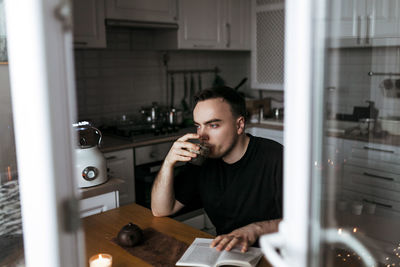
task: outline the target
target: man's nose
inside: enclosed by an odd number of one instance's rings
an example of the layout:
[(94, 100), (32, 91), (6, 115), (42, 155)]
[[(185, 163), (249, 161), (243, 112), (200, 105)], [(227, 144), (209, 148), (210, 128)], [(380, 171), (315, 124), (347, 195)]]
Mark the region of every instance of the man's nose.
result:
[(204, 127), (200, 127), (197, 129), (197, 133), (199, 136), (199, 138), (201, 141), (208, 140), (208, 135)]

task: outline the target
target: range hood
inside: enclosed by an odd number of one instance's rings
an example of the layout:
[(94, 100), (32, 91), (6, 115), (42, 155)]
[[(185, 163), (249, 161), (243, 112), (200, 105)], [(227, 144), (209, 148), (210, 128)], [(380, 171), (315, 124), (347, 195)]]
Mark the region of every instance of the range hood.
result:
[(178, 24), (176, 23), (153, 22), (137, 21), (128, 20), (110, 19), (106, 19), (104, 23), (108, 26), (117, 27), (129, 27), (133, 28), (152, 29), (166, 29), (177, 30), (178, 28)]

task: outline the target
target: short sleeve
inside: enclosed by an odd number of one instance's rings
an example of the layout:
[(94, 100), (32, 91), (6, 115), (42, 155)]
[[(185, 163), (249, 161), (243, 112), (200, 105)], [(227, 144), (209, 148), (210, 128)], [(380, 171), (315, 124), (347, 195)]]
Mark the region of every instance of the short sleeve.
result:
[(198, 208), (202, 208), (202, 203), (199, 192), (198, 184), (197, 180), (200, 175), (201, 169), (200, 167), (191, 164), (187, 164), (180, 168), (174, 179), (174, 183), (175, 199), (187, 206)]

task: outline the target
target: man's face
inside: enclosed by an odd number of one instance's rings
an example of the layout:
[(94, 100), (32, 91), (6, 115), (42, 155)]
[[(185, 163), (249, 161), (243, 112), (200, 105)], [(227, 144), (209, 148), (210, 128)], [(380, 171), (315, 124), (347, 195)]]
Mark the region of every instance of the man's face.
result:
[(198, 102), (193, 112), (194, 121), (197, 128), (197, 132), (200, 136), (200, 141), (210, 145), (210, 152), (209, 157), (214, 158), (220, 158), (227, 155), (235, 145), (242, 130), (239, 129), (239, 119), (234, 117), (229, 104), (221, 98), (217, 98), (213, 99), (210, 99)]

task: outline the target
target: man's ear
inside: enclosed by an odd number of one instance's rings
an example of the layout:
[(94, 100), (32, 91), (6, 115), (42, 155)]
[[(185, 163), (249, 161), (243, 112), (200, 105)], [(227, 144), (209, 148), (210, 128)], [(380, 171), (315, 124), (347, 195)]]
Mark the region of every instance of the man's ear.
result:
[(245, 120), (243, 116), (239, 116), (241, 117), (238, 117), (236, 121), (237, 131), (238, 135), (240, 135), (244, 133), (245, 129)]

